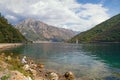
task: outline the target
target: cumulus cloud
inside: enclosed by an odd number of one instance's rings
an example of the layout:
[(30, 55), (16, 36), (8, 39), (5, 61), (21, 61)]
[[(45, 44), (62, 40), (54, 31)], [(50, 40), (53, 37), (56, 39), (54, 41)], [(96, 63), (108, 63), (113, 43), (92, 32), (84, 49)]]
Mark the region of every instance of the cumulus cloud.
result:
[(4, 14), (7, 19), (13, 23), (17, 23), (22, 20), (28, 18), (34, 18), (42, 21), (49, 24), (49, 25), (53, 25), (59, 27), (61, 27), (78, 31), (83, 31), (87, 30), (91, 28), (95, 25), (109, 18), (109, 14), (108, 16), (107, 11), (109, 9), (105, 8), (102, 4), (97, 4), (87, 3), (85, 4), (79, 3), (75, 0), (2, 0), (4, 1), (0, 1), (0, 11)]

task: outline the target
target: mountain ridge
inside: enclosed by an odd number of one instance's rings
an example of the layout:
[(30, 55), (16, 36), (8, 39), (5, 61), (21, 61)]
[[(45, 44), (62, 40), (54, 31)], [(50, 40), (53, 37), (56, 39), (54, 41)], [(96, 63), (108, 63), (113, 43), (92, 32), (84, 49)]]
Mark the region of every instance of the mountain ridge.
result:
[(75, 35), (75, 32), (74, 31), (62, 28), (60, 28), (53, 26), (47, 24), (41, 21), (30, 18), (27, 19), (19, 23), (15, 26), (26, 38), (32, 41), (40, 41), (38, 40), (43, 41), (59, 41), (57, 42), (61, 41), (64, 41), (69, 39)]
[(105, 21), (97, 25), (91, 29), (81, 33), (75, 36), (71, 39), (67, 42), (70, 42), (75, 43), (77, 39), (79, 43), (86, 42), (120, 42), (120, 14), (119, 14), (117, 15), (116, 15)]

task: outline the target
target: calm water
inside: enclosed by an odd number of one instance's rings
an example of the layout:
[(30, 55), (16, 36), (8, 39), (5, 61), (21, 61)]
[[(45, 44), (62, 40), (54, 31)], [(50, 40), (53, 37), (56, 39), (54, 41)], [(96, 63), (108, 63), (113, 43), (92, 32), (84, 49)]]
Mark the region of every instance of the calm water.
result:
[(111, 43), (107, 44), (103, 43), (99, 44), (75, 44), (57, 43), (47, 43), (49, 44), (42, 43), (44, 44), (31, 44), (25, 45), (12, 49), (7, 50), (2, 52), (10, 53), (11, 52), (15, 54), (15, 55), (19, 55), (21, 56), (26, 55), (30, 57), (36, 61), (37, 62), (44, 63), (47, 69), (52, 69), (56, 70), (62, 73), (66, 72), (67, 71), (72, 71), (74, 72), (76, 77), (83, 77), (96, 78), (100, 79), (104, 78), (107, 80), (120, 80), (120, 44)]

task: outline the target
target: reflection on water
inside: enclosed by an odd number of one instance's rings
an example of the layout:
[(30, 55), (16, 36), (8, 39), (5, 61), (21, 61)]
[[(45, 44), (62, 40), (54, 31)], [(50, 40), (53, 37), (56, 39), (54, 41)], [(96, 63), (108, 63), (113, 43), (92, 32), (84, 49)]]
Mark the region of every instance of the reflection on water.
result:
[(26, 55), (30, 57), (36, 61), (36, 62), (40, 62), (45, 64), (47, 68), (56, 70), (62, 73), (66, 72), (67, 71), (73, 71), (77, 77), (82, 77), (86, 76), (90, 78), (101, 78), (106, 77), (112, 75), (112, 70), (115, 69), (119, 69), (120, 67), (120, 53), (119, 55), (120, 48), (120, 44), (85, 44), (74, 44), (56, 43), (51, 43), (47, 44), (43, 43), (45, 44), (30, 44), (18, 47), (19, 48), (16, 48), (4, 51), (4, 52), (8, 53), (10, 53), (8, 52), (17, 53), (16, 55)]

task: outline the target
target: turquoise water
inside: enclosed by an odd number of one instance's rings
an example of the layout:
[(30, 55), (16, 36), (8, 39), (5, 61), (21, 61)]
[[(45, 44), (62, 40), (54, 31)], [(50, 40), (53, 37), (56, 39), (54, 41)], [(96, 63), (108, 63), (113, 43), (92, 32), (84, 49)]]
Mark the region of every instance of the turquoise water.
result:
[(33, 59), (37, 62), (44, 63), (46, 68), (55, 70), (60, 72), (63, 73), (67, 71), (73, 71), (76, 77), (86, 77), (100, 79), (105, 78), (103, 79), (110, 80), (120, 80), (120, 44), (118, 43), (111, 43), (87, 44), (76, 44), (58, 43), (42, 43), (40, 44), (29, 44), (25, 45), (15, 48), (3, 51), (0, 52), (4, 52), (9, 53), (11, 52), (15, 54), (13, 55), (18, 55), (22, 56), (24, 55), (28, 56)]

